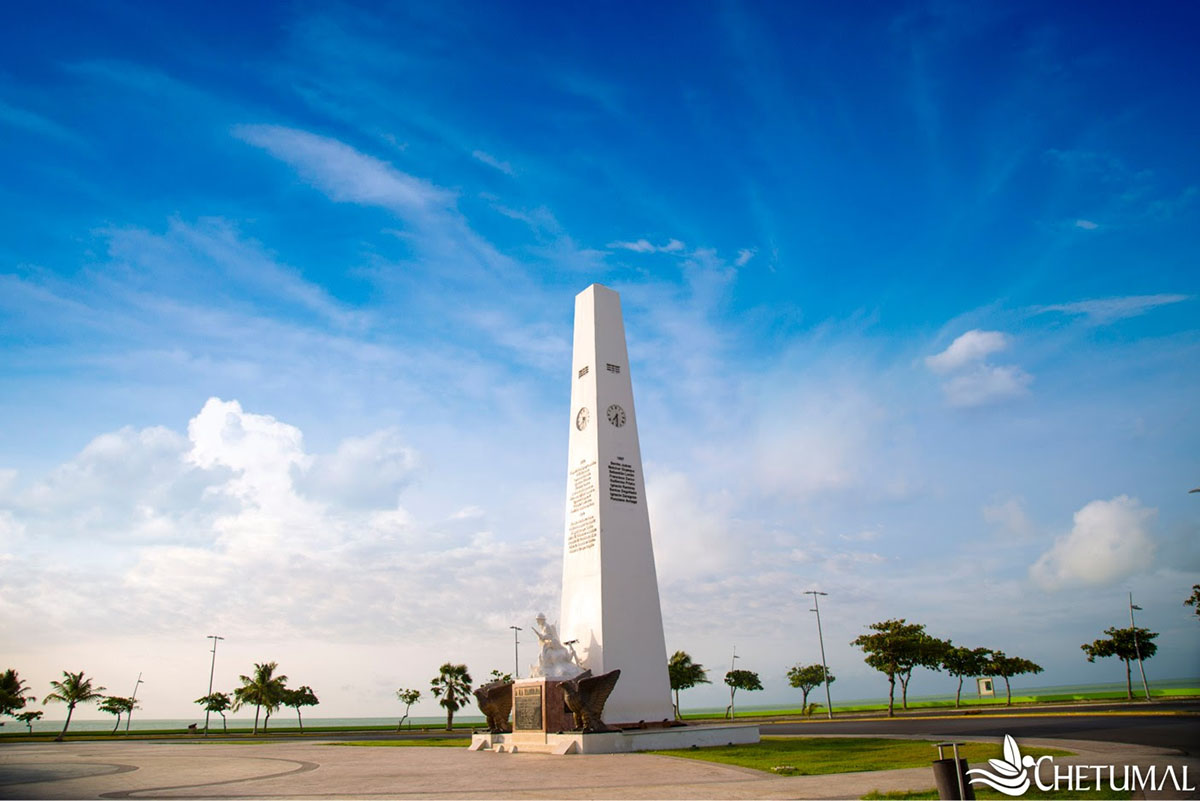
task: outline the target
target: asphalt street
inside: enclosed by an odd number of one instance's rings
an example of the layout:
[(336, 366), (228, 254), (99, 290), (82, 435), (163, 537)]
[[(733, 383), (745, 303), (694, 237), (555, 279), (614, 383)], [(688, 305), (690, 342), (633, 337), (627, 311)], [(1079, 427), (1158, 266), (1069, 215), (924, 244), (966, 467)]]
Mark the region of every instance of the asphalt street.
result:
[[(761, 723), (762, 734), (883, 734), (928, 736), (932, 738), (961, 739), (975, 736), (998, 737), (1010, 734), (1015, 738), (1046, 738), (1075, 739), (1134, 744), (1177, 749), (1193, 757), (1200, 756), (1200, 704), (1194, 703), (1154, 704), (1154, 713), (1132, 711), (1128, 706), (1088, 708), (1086, 712), (1057, 712), (1044, 709), (983, 715), (921, 716), (886, 718), (817, 720), (787, 723)], [(1120, 709), (1123, 714), (1111, 714)]]
[[(817, 719), (787, 722), (751, 721), (759, 723), (763, 735), (872, 734), (915, 735), (937, 738), (999, 737), (1069, 739), (1132, 744), (1180, 750), (1192, 757), (1200, 757), (1200, 702), (1174, 702), (1095, 704), (1055, 707), (1021, 707), (989, 709), (985, 712), (944, 710), (916, 711), (890, 719), (878, 716), (854, 718)], [(414, 739), (447, 736), (444, 732), (339, 731), (319, 733), (321, 739), (339, 741)], [(210, 741), (219, 741), (224, 738), (213, 736)], [(280, 740), (293, 739), (285, 735)], [(277, 738), (268, 735), (264, 740)]]

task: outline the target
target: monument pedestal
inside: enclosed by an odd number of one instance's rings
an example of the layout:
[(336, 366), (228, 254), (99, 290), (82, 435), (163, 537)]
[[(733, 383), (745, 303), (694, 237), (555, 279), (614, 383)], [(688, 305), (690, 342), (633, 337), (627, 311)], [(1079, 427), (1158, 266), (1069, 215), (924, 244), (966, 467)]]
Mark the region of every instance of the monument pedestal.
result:
[(516, 680), (513, 685), (513, 732), (507, 736), (514, 744), (530, 746), (546, 744), (547, 734), (568, 731), (574, 726), (573, 715), (566, 706), (560, 680), (539, 677)]

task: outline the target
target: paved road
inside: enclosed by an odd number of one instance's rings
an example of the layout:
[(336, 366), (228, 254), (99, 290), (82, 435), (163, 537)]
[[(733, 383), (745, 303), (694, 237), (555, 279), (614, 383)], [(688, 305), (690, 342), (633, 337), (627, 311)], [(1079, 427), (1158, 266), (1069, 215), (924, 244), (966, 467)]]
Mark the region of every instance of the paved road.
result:
[[(785, 723), (759, 722), (763, 734), (891, 734), (928, 736), (934, 738), (1001, 737), (1008, 733), (1017, 738), (1056, 738), (1132, 744), (1177, 749), (1193, 757), (1200, 757), (1200, 702), (1181, 701), (1146, 704), (1119, 703), (1045, 707), (1021, 707), (990, 709), (984, 714), (953, 714), (952, 710), (923, 711), (892, 719), (877, 717), (828, 721), (819, 720)], [(385, 740), (447, 736), (441, 732), (399, 734), (388, 731), (323, 732), (316, 736), (326, 740), (343, 741)], [(223, 738), (212, 736), (209, 740), (218, 741)], [(295, 740), (284, 735), (280, 740)], [(260, 740), (277, 739), (269, 736)]]
[(1178, 715), (1150, 714), (1109, 714), (1093, 709), (1086, 714), (1056, 714), (1049, 712), (981, 716), (929, 717), (819, 721), (761, 725), (763, 735), (780, 734), (914, 734), (940, 738), (968, 738), (974, 736), (1001, 737), (1008, 733), (1017, 738), (1048, 738), (1086, 740), (1134, 744), (1181, 750), (1193, 757), (1200, 755), (1200, 705), (1190, 704), (1176, 710), (1165, 704), (1156, 708), (1162, 711), (1184, 711)]

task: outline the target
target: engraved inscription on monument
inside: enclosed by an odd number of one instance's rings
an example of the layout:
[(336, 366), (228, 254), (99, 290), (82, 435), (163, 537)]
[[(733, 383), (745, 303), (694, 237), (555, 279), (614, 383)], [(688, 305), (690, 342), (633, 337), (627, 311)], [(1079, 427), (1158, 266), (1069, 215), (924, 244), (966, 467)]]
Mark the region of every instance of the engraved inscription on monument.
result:
[(514, 730), (542, 730), (543, 726), (542, 715), (542, 688), (540, 684), (530, 686), (514, 686)]
[(573, 553), (589, 549), (595, 545), (598, 533), (596, 514), (597, 490), (596, 462), (592, 461), (576, 468), (570, 472), (570, 511), (568, 515), (568, 552)]
[(614, 501), (636, 504), (638, 500), (634, 469), (633, 466), (622, 462), (610, 461), (608, 464), (609, 498)]
[(571, 523), (569, 528), (568, 545), (569, 552), (573, 553), (594, 547), (597, 536), (596, 516), (590, 514)]
[(571, 477), (572, 483), (570, 499), (571, 505), (571, 513), (575, 514), (583, 510), (594, 506), (595, 502), (596, 490), (593, 471), (596, 462), (590, 462), (571, 471)]

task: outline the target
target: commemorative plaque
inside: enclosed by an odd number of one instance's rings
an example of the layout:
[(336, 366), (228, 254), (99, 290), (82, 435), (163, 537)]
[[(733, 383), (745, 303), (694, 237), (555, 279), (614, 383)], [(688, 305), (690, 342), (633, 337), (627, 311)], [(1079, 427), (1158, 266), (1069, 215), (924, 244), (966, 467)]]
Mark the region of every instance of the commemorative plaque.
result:
[(529, 684), (524, 686), (514, 686), (514, 731), (543, 731), (542, 694), (542, 684)]

